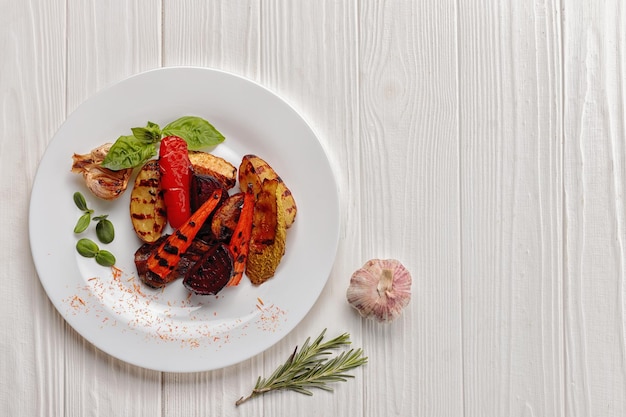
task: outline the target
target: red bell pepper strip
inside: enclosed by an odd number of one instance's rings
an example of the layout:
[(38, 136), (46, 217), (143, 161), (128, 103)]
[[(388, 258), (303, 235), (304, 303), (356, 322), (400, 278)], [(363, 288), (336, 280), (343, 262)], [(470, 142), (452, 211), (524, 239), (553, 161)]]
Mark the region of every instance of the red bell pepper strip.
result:
[(173, 228), (180, 228), (191, 215), (190, 193), (191, 169), (191, 164), (189, 160), (187, 143), (182, 138), (175, 136), (169, 136), (162, 139), (160, 146), (159, 157), (159, 163), (161, 175), (161, 186), (164, 191), (164, 201), (166, 209), (168, 221)]

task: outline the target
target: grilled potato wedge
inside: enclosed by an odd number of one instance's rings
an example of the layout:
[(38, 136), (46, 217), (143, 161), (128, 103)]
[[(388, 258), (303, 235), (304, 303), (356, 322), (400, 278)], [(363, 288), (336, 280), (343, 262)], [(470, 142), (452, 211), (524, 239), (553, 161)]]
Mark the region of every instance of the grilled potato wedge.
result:
[(266, 179), (262, 182), (260, 191), (257, 196), (254, 210), (252, 230), (246, 267), (246, 274), (254, 285), (259, 285), (273, 277), (278, 266), (285, 252), (287, 221), (284, 203), (279, 187), (280, 181), (276, 178), (270, 180)]
[(238, 174), (238, 178), (241, 190), (245, 193), (250, 186), (256, 196), (261, 191), (262, 185), (264, 180), (278, 180), (277, 190), (279, 197), (282, 201), (282, 208), (286, 223), (288, 229), (293, 223), (296, 217), (297, 209), (295, 200), (291, 192), (277, 173), (266, 161), (255, 155), (250, 154), (244, 156), (240, 165)]
[(237, 179), (237, 168), (229, 162), (224, 159), (206, 152), (198, 151), (189, 151), (189, 157), (193, 170), (198, 174), (213, 176), (221, 182), (227, 191), (235, 186)]
[(131, 193), (130, 206), (130, 214), (133, 227), (138, 237), (143, 241), (147, 243), (152, 243), (159, 239), (167, 223), (166, 210), (162, 190), (160, 186), (160, 177), (159, 164), (157, 160), (150, 160), (143, 165), (138, 174), (135, 180), (133, 189)]

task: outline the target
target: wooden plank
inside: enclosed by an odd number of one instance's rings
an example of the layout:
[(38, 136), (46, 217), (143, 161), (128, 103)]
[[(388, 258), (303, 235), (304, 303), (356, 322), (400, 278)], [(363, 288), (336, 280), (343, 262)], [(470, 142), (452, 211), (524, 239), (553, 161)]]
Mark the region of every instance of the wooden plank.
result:
[(463, 380), (461, 332), (461, 274), (459, 204), (459, 164), (457, 102), (459, 87), (456, 81), (457, 58), (456, 7), (454, 1), (392, 2), (366, 1), (359, 4), (359, 145), (354, 151), (361, 157), (358, 172), (361, 194), (356, 196), (362, 209), (359, 217), (352, 219), (348, 226), (361, 231), (360, 241), (349, 243), (359, 247), (361, 259), (376, 258), (399, 258), (413, 274), (413, 295), (410, 306), (397, 322), (384, 326), (362, 322), (363, 342), (372, 357), (364, 389), (364, 406), (366, 415), (463, 415)]
[(626, 10), (620, 1), (582, 3), (566, 1), (564, 27), (565, 93), (565, 181), (566, 231), (565, 334), (566, 408), (569, 416), (622, 416), (626, 414), (626, 358), (625, 297), (624, 286), (626, 250), (624, 243), (626, 236), (624, 189), (626, 184), (624, 112), (625, 108), (624, 77)]
[(100, 90), (134, 74), (161, 66), (161, 2), (156, 0), (143, 0), (138, 2), (134, 1), (125, 1), (108, 4), (96, 1), (86, 2), (76, 1), (68, 3), (67, 56), (68, 102), (68, 114), (89, 97)]
[(29, 256), (28, 219), (30, 192), (38, 163), (52, 135), (64, 118), (65, 89), (64, 66), (65, 24), (64, 1), (34, 1), (29, 2), (3, 2), (0, 17), (0, 53), (3, 57), (0, 67), (0, 155), (2, 159), (0, 189), (3, 202), (0, 206), (3, 239), (0, 248), (0, 261), (2, 265), (2, 301), (0, 305), (0, 325), (2, 332), (0, 339), (0, 370), (3, 380), (1, 385), (0, 415), (62, 415), (64, 407), (63, 366), (64, 362), (62, 333), (64, 324), (45, 294)]
[(259, 1), (251, 0), (233, 2), (223, 1), (210, 2), (198, 0), (185, 0), (174, 2), (163, 2), (163, 66), (191, 65), (220, 69), (255, 79), (258, 74), (259, 60)]
[(458, 17), (459, 144), (460, 151), (463, 320), (463, 351), (465, 416), (541, 415), (564, 416), (562, 287), (563, 281), (562, 113), (562, 74), (560, 30), (561, 13), (559, 3), (550, 1), (509, 3), (486, 0), (481, 2), (463, 1), (459, 3)]
[[(355, 198), (358, 189), (352, 181), (360, 182), (357, 162), (346, 157), (358, 142), (358, 37), (357, 4), (352, 1), (293, 2), (285, 0), (263, 2), (261, 9), (261, 69), (259, 77), (262, 83), (280, 95), (305, 117), (316, 133), (329, 158), (336, 177), (342, 205), (340, 209), (341, 224), (338, 254), (327, 284), (316, 304), (305, 319), (283, 340), (264, 354), (263, 375), (269, 375), (287, 359), (288, 355), (308, 337), (315, 338), (323, 329), (327, 328), (327, 337), (331, 338), (345, 332), (350, 333), (355, 347), (363, 347), (357, 315), (347, 305), (345, 294), (349, 277), (355, 264), (353, 255), (359, 246), (355, 241), (346, 241), (347, 237), (359, 237), (360, 229), (349, 227), (357, 221), (361, 212), (360, 200)], [(262, 399), (264, 415), (299, 415), (305, 410), (309, 415), (363, 415), (363, 388), (366, 376), (362, 368), (351, 373), (356, 378), (335, 385), (333, 393), (315, 390), (313, 398), (290, 392), (274, 393)]]
[[(74, 1), (67, 4), (67, 115), (99, 90), (134, 74), (160, 66), (161, 1), (144, 0), (139, 2), (127, 1), (110, 3)], [(64, 355), (63, 383), (65, 388), (65, 415), (72, 416), (99, 415), (122, 415), (151, 416), (158, 415), (161, 410), (161, 373), (138, 368), (115, 359), (91, 345), (67, 327), (63, 333)]]
[[(231, 2), (210, 2), (199, 0), (186, 0), (174, 2), (163, 2), (163, 61), (165, 66), (185, 65), (207, 67), (228, 71), (258, 81), (259, 57), (259, 2), (254, 0)], [(163, 415), (208, 415), (231, 416), (244, 414), (251, 415), (259, 415), (262, 403), (252, 402), (246, 405), (246, 410), (238, 410), (234, 404), (239, 397), (246, 394), (252, 389), (257, 378), (262, 371), (263, 357), (259, 356), (238, 364), (217, 371), (188, 374), (167, 373), (163, 377)]]

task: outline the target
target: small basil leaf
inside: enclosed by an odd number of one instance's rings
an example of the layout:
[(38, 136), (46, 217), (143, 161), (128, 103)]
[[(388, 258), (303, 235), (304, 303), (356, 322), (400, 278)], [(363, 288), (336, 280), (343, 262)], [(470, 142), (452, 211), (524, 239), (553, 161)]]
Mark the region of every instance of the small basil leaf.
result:
[(225, 140), (224, 136), (212, 125), (207, 120), (194, 116), (186, 116), (178, 119), (167, 125), (163, 130), (163, 136), (170, 136), (174, 135), (180, 137), (186, 141), (189, 150), (196, 150), (210, 146), (217, 145)]
[(96, 234), (100, 242), (107, 244), (113, 242), (115, 235), (114, 231), (114, 227), (111, 221), (104, 218), (99, 220), (96, 226)]
[(107, 219), (108, 215), (98, 215), (100, 216), (96, 216), (92, 219), (95, 221), (100, 221), (104, 219)]
[(115, 265), (116, 261), (116, 259), (114, 255), (108, 251), (104, 250), (100, 250), (95, 256), (95, 259), (97, 263), (103, 266), (111, 266)]
[(149, 121), (146, 127), (140, 127), (132, 128), (133, 135), (139, 140), (147, 144), (156, 143), (161, 139), (161, 131), (160, 127), (156, 124)]
[(79, 192), (75, 192), (73, 196), (73, 200), (74, 200), (76, 206), (82, 211), (87, 211), (88, 209), (86, 201), (83, 195)]
[(84, 257), (91, 258), (95, 257), (98, 252), (99, 254), (99, 248), (96, 243), (89, 239), (84, 238), (77, 241), (76, 248), (78, 253)]
[(137, 167), (156, 155), (157, 152), (155, 143), (146, 143), (133, 136), (120, 136), (112, 146), (102, 162), (103, 167), (113, 170), (118, 170)]
[(74, 229), (74, 233), (79, 234), (85, 231), (88, 227), (90, 223), (91, 219), (91, 215), (88, 211), (79, 218), (76, 225)]

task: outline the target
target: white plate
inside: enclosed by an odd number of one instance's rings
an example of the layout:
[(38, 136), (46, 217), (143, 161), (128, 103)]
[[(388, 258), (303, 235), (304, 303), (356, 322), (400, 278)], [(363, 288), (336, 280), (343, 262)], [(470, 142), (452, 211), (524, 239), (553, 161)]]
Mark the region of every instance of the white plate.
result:
[[(66, 120), (49, 145), (39, 166), (32, 191), (29, 219), (31, 250), (41, 282), (53, 304), (70, 325), (97, 347), (115, 357), (135, 365), (160, 371), (187, 372), (217, 369), (240, 362), (264, 351), (282, 338), (302, 320), (318, 298), (329, 276), (337, 249), (339, 225), (337, 188), (329, 162), (312, 129), (288, 104), (264, 88), (250, 81), (221, 71), (184, 67), (153, 70), (127, 79), (99, 93), (85, 102)], [(70, 172), (73, 153), (87, 153), (92, 149), (151, 121), (163, 126), (184, 115), (196, 115), (209, 120), (227, 139), (211, 151), (238, 166), (243, 155), (253, 153), (267, 160), (291, 189), (298, 205), (296, 221), (288, 231), (286, 253), (274, 277), (257, 288), (245, 277), (239, 286), (222, 290), (217, 296), (190, 296), (178, 280), (163, 290), (152, 290), (139, 283), (132, 256), (140, 244), (132, 229), (128, 211), (130, 190), (114, 202), (99, 201), (85, 187), (81, 176)], [(116, 255), (119, 274), (77, 254), (75, 245), (79, 237), (89, 237), (96, 241), (94, 227), (77, 237), (72, 231), (81, 213), (74, 204), (72, 194), (81, 191), (96, 214), (108, 214), (116, 229), (116, 238), (110, 245), (100, 245)]]

